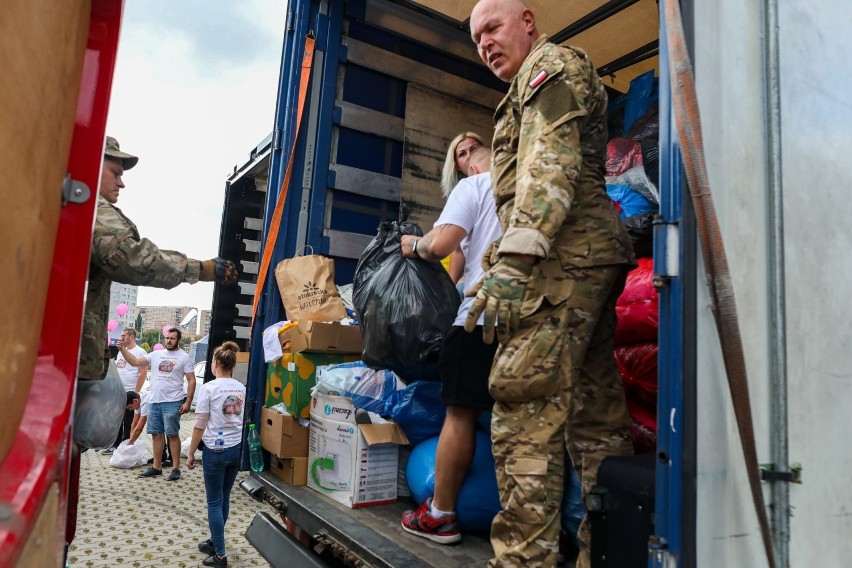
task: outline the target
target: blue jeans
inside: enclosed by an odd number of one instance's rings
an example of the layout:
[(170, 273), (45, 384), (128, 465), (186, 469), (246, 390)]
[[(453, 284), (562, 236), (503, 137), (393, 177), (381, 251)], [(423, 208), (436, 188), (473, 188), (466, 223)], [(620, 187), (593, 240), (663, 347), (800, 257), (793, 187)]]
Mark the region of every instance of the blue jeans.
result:
[(224, 527), (228, 517), (230, 494), (240, 466), (240, 444), (217, 451), (205, 446), (203, 453), (202, 462), (207, 501), (209, 527), (216, 554), (225, 555)]
[(175, 436), (179, 434), (180, 422), (180, 408), (184, 402), (181, 401), (174, 401), (170, 402), (152, 403), (149, 406), (149, 413), (146, 425), (146, 430), (148, 434), (156, 435), (165, 433), (168, 436)]

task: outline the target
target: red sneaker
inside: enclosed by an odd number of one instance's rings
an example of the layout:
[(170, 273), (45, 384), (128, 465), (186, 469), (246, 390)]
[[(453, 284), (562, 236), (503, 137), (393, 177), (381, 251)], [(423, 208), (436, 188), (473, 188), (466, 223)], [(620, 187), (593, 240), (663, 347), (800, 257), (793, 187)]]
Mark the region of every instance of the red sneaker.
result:
[(450, 544), (460, 542), (461, 536), (456, 513), (438, 518), (431, 516), (431, 506), (432, 498), (428, 498), (416, 511), (404, 511), (401, 521), (402, 527), (406, 532), (423, 537), (439, 544)]

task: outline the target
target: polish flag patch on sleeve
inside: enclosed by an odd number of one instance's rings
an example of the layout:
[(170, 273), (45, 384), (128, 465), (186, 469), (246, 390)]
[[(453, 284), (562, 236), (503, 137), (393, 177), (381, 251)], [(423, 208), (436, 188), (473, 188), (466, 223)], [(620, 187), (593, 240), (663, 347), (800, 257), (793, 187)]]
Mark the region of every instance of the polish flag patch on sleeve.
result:
[(529, 88), (533, 89), (537, 88), (540, 84), (546, 80), (548, 76), (547, 70), (542, 70), (538, 72), (528, 84)]

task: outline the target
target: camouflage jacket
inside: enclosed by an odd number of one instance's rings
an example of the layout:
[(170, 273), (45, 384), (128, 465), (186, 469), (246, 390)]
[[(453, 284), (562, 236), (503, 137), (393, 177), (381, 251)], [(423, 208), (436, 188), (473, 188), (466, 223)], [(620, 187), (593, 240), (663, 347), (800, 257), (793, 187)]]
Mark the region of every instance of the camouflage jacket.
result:
[(109, 355), (107, 348), (107, 325), (109, 318), (110, 289), (112, 281), (129, 284), (168, 288), (172, 288), (184, 282), (195, 283), (200, 279), (200, 261), (188, 258), (180, 252), (161, 250), (151, 241), (141, 238), (135, 225), (116, 207), (99, 196), (92, 243), (78, 377), (83, 380), (99, 380), (105, 377)]
[(493, 265), (500, 254), (527, 254), (542, 258), (533, 274), (531, 283), (539, 294), (557, 302), (564, 300), (569, 288), (561, 284), (568, 269), (617, 264), (636, 264), (633, 250), (625, 229), (605, 190), (604, 166), (607, 137), (607, 95), (591, 61), (581, 49), (554, 45), (544, 34), (537, 39), (510, 86), (508, 93), (496, 110), (493, 145), (492, 178), (495, 200), (504, 235), (494, 246), (487, 261)]

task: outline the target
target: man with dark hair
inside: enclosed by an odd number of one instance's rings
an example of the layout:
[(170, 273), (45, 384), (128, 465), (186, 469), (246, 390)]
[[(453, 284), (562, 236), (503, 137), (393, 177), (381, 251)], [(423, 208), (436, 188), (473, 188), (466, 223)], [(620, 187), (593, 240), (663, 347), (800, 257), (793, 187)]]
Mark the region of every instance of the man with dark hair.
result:
[[(141, 398), (140, 394), (134, 391), (128, 391), (126, 394), (126, 410), (130, 411), (132, 417), (136, 410), (140, 409), (141, 402)], [(129, 432), (128, 437), (129, 439)]]
[(78, 374), (79, 380), (102, 380), (106, 375), (108, 366), (107, 327), (111, 282), (117, 282), (170, 289), (184, 282), (192, 284), (201, 281), (214, 281), (230, 284), (236, 282), (237, 274), (235, 267), (230, 261), (220, 258), (202, 261), (192, 259), (177, 251), (162, 250), (149, 240), (142, 238), (133, 222), (116, 206), (120, 190), (125, 187), (122, 179), (123, 173), (137, 165), (138, 157), (121, 151), (117, 139), (107, 136), (106, 141), (91, 253)]
[[(162, 475), (162, 454), (166, 437), (172, 457), (180, 456), (180, 439), (179, 434), (180, 416), (189, 411), (196, 384), (192, 360), (179, 346), (181, 333), (177, 328), (172, 328), (165, 334), (166, 348), (155, 351), (142, 357), (135, 357), (120, 341), (118, 345), (120, 352), (131, 365), (139, 367), (151, 367), (147, 432), (153, 437), (153, 465), (139, 476), (145, 478)], [(180, 460), (173, 461), (173, 469), (167, 480), (174, 481), (180, 479)], [(187, 392), (184, 396), (183, 385), (184, 375), (187, 380)]]

